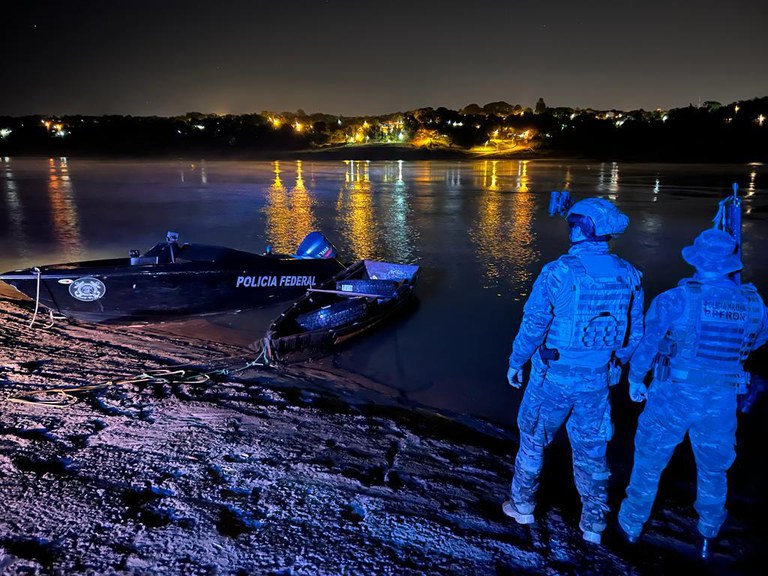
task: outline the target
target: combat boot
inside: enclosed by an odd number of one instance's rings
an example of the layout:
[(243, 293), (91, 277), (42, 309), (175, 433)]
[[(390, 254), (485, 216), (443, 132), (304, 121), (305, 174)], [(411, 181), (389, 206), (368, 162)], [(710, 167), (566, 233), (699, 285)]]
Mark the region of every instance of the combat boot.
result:
[(588, 542), (598, 545), (600, 545), (602, 541), (602, 533), (589, 531), (583, 531), (583, 539)]
[(533, 513), (536, 506), (529, 504), (516, 505), (512, 500), (506, 500), (502, 505), (502, 509), (505, 515), (515, 519), (518, 524), (525, 525), (534, 524), (535, 520)]

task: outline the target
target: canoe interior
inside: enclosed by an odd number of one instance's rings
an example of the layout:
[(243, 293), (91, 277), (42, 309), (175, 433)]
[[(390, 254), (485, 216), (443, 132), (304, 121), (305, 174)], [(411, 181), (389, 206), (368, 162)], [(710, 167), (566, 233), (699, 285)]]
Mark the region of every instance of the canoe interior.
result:
[(370, 330), (382, 322), (391, 318), (414, 302), (413, 288), (419, 271), (419, 266), (367, 260), (362, 260), (350, 266), (316, 288), (311, 288), (272, 323), (263, 341), (263, 346), (268, 360), (273, 364), (286, 363), (323, 355), (342, 342)]

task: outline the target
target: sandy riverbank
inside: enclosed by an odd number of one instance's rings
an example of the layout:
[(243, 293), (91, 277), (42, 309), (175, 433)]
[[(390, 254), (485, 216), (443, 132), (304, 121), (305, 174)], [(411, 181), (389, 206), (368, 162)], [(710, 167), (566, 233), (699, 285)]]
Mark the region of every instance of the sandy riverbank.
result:
[[(500, 513), (516, 446), (513, 431), (472, 428), (431, 411), (404, 403), (374, 385), (308, 365), (283, 373), (256, 367), (238, 372), (254, 355), (247, 349), (199, 339), (182, 338), (139, 327), (86, 326), (59, 320), (52, 328), (29, 327), (32, 303), (0, 298), (0, 403), (0, 574), (599, 574), (747, 573), (761, 543), (745, 518), (731, 519), (715, 559), (705, 568), (696, 563), (691, 545), (695, 522), (690, 509), (670, 509), (656, 523), (641, 555), (625, 555), (581, 541), (575, 509), (576, 494), (569, 478), (557, 504), (542, 503), (534, 529), (519, 527)], [(109, 382), (117, 384), (73, 395), (74, 403), (65, 407), (10, 402), (8, 398), (20, 392)], [(354, 390), (363, 385), (380, 396), (377, 403), (362, 402)], [(149, 370), (178, 371), (186, 373), (137, 379)], [(228, 368), (204, 381), (198, 375)]]

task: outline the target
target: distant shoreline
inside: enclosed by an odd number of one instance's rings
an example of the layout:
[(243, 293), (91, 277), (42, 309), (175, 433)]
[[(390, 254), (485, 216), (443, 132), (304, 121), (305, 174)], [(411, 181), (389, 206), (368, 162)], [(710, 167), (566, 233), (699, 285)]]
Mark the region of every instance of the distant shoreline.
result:
[(717, 102), (668, 110), (600, 110), (538, 106), (533, 110), (500, 102), (457, 110), (425, 108), (373, 117), (354, 117), (286, 112), (236, 115), (190, 113), (173, 117), (95, 116), (69, 115), (9, 117), (0, 115), (0, 157), (15, 155), (36, 155), (86, 157), (129, 157), (138, 158), (201, 157), (256, 160), (290, 158), (373, 160), (579, 159), (610, 162), (615, 161), (675, 163), (768, 162), (768, 96), (723, 105)]
[(373, 144), (375, 145), (346, 145), (314, 149), (229, 151), (214, 148), (197, 150), (137, 153), (101, 153), (80, 151), (70, 152), (64, 151), (34, 152), (0, 155), (10, 158), (45, 158), (58, 157), (113, 160), (118, 159), (167, 160), (178, 159), (182, 160), (195, 159), (246, 161), (289, 161), (293, 160), (312, 161), (433, 161), (523, 160), (600, 161), (661, 162), (654, 159), (615, 159), (599, 158), (552, 152), (536, 152), (529, 150), (514, 152), (504, 152), (480, 154), (457, 148), (418, 148), (405, 145)]
[(468, 160), (495, 159), (540, 159), (549, 157), (548, 154), (535, 153), (529, 150), (524, 150), (517, 152), (503, 152), (484, 154), (475, 153), (465, 149), (457, 148), (419, 148), (403, 145), (372, 144), (374, 145), (348, 145), (296, 151), (291, 152), (281, 151), (277, 155), (281, 157), (287, 157), (303, 159), (340, 160)]
[(607, 157), (591, 155), (582, 155), (552, 150), (543, 151), (527, 149), (518, 151), (507, 151), (480, 153), (456, 147), (425, 148), (399, 144), (352, 144), (309, 149), (292, 149), (227, 150), (219, 148), (209, 148), (193, 150), (170, 150), (166, 152), (153, 151), (144, 153), (130, 152), (106, 152), (54, 150), (7, 154), (0, 153), (0, 158), (45, 158), (58, 157), (113, 160), (117, 159), (176, 160), (196, 159), (244, 161), (289, 161), (293, 160), (312, 161), (450, 161), (507, 160), (529, 161), (534, 160), (650, 163), (657, 164), (743, 164), (750, 163), (746, 160), (700, 158), (702, 159), (644, 157), (616, 155)]
[(200, 157), (225, 160), (261, 160), (265, 161), (293, 159), (308, 160), (371, 160), (375, 161), (420, 160), (431, 160), (532, 159), (549, 158), (553, 155), (546, 153), (536, 153), (529, 150), (517, 152), (504, 152), (480, 154), (459, 148), (419, 148), (406, 145), (372, 144), (368, 145), (350, 145), (330, 146), (313, 149), (271, 149), (245, 150), (226, 150), (218, 148), (161, 152), (153, 151), (145, 153), (129, 152), (104, 152), (55, 150), (18, 153), (5, 155), (12, 158), (47, 157), (58, 156), (76, 158), (135, 158), (158, 159)]

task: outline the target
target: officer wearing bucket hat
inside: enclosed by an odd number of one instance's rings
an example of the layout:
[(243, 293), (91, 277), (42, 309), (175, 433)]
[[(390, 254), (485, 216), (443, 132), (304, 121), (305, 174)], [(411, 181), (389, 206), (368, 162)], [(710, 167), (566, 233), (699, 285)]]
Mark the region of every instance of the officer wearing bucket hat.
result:
[(606, 526), (608, 471), (605, 450), (613, 432), (608, 394), (609, 385), (618, 381), (615, 360), (626, 362), (642, 335), (643, 294), (640, 274), (630, 263), (610, 253), (608, 241), (626, 230), (630, 219), (605, 199), (589, 198), (574, 204), (567, 213), (571, 246), (567, 254), (544, 266), (524, 307), (524, 316), (509, 359), (508, 382), (515, 387), (521, 386), (521, 368), (531, 359), (531, 373), (518, 414), (520, 441), (509, 498), (502, 506), (504, 513), (523, 525), (534, 522), (535, 501), (545, 448), (565, 422), (573, 453), (574, 480), (582, 501), (580, 526), (585, 540), (598, 544)]
[[(657, 491), (659, 479), (677, 446), (688, 434), (697, 465), (697, 496), (695, 507), (699, 517), (700, 553), (704, 559), (711, 553), (711, 539), (716, 537), (726, 517), (727, 472), (735, 458), (737, 418), (737, 394), (745, 392), (749, 377), (742, 368), (749, 353), (768, 339), (768, 317), (764, 303), (753, 285), (738, 285), (728, 275), (743, 268), (732, 235), (720, 230), (710, 229), (701, 233), (691, 245), (682, 250), (683, 259), (696, 269), (694, 278), (682, 280), (677, 287), (660, 294), (651, 304), (645, 318), (645, 333), (630, 362), (630, 398), (636, 402), (648, 401), (639, 420), (635, 441), (634, 467), (618, 517), (620, 527), (629, 542), (636, 541), (650, 515)], [(645, 377), (654, 368), (651, 386), (646, 388)]]

